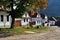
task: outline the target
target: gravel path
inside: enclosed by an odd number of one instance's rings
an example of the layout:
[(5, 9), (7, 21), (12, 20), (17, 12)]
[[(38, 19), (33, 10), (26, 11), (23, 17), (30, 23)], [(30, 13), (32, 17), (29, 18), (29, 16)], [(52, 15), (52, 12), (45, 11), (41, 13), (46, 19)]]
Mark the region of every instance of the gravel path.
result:
[(23, 35), (17, 35), (8, 37), (4, 37), (0, 38), (0, 40), (60, 40), (60, 28), (56, 27), (50, 27), (55, 30), (44, 33), (33, 34)]

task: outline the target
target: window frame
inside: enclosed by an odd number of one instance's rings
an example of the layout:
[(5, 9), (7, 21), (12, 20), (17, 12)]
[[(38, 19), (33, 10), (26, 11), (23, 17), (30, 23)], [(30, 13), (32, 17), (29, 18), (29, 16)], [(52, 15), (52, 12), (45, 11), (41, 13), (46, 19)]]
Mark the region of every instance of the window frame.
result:
[(28, 18), (24, 18), (24, 22), (28, 22)]
[(1, 16), (1, 22), (5, 21), (4, 20), (4, 16), (2, 14)]
[(7, 16), (7, 22), (9, 22), (9, 16), (7, 14), (6, 18)]
[(41, 21), (39, 20), (37, 20), (37, 24), (40, 24)]

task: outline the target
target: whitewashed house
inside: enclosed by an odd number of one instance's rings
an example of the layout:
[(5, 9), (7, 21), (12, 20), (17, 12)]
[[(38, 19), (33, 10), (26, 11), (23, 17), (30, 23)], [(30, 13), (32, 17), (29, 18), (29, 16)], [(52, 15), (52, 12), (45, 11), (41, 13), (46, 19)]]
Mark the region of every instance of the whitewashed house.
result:
[(41, 13), (34, 13), (34, 15), (30, 14), (32, 13), (25, 12), (25, 13), (22, 17), (21, 19), (20, 17), (20, 25), (23, 26), (32, 25), (33, 27), (40, 26), (41, 26), (44, 21), (44, 24), (47, 20), (47, 16), (45, 16), (45, 20), (44, 18), (43, 20), (40, 14)]
[(32, 26), (41, 26), (42, 24), (42, 19), (39, 13), (37, 13), (36, 12), (35, 17), (31, 17), (32, 21), (31, 20), (32, 24), (34, 22), (36, 23)]
[[(40, 13), (34, 13), (34, 15), (31, 14), (31, 13), (25, 12), (25, 14), (22, 16), (22, 18), (18, 18), (18, 19), (16, 17), (14, 25), (16, 25), (16, 26), (24, 26), (25, 27), (25, 26), (29, 26), (32, 25), (33, 27), (36, 27), (36, 26), (41, 26), (43, 22), (45, 23), (47, 21), (47, 16), (45, 16), (45, 19), (42, 19), (42, 17), (41, 16)], [(0, 11), (0, 28), (9, 28), (11, 26), (11, 16), (8, 16), (10, 14), (2, 11)], [(16, 21), (16, 20), (18, 20)], [(43, 20), (43, 21), (42, 21)]]
[(57, 21), (54, 17), (50, 17), (49, 20), (49, 26), (55, 26), (56, 21)]
[(9, 14), (3, 11), (0, 11), (0, 28), (2, 28), (7, 27), (5, 28), (10, 27), (11, 23), (11, 16), (8, 16)]
[(30, 17), (28, 13), (26, 11), (25, 14), (22, 16), (21, 21), (21, 25), (28, 25), (30, 21)]

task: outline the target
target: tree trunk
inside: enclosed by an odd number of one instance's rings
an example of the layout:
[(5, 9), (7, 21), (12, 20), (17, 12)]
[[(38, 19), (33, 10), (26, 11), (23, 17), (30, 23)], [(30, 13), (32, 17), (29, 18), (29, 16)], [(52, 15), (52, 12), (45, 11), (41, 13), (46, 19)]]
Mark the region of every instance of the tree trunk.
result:
[(15, 18), (11, 16), (12, 20), (11, 21), (11, 27), (9, 28), (14, 28), (14, 22)]
[(11, 5), (10, 3), (11, 7), (11, 13), (10, 14), (12, 19), (11, 22), (11, 27), (9, 28), (14, 28), (14, 26), (15, 14), (13, 8), (13, 0), (11, 0)]

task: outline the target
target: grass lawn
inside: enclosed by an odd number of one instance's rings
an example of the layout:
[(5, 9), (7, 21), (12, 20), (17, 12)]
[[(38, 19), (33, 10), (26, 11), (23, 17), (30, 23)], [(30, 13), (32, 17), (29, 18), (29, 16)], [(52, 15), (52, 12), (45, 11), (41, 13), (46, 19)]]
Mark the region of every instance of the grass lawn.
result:
[(23, 34), (30, 34), (25, 31), (28, 31), (38, 33), (39, 33), (43, 31), (47, 31), (48, 29), (48, 27), (41, 27), (39, 28), (15, 28), (11, 29), (7, 28), (0, 28), (0, 34), (9, 35), (16, 35), (20, 34), (18, 35)]

